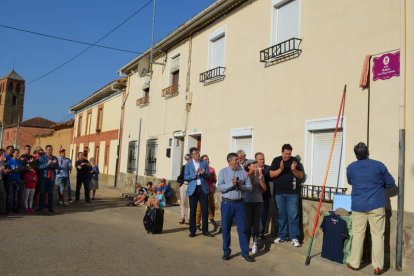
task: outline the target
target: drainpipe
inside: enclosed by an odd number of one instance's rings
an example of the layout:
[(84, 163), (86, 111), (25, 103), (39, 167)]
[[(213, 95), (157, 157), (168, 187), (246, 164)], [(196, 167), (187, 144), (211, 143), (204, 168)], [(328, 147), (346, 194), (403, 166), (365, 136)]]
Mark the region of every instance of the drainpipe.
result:
[(402, 262), (403, 240), (403, 230), (404, 222), (403, 224), (404, 208), (404, 196), (405, 174), (405, 136), (406, 114), (406, 43), (406, 0), (400, 0), (401, 8), (401, 42), (400, 49), (401, 47), (400, 56), (400, 79), (401, 83), (400, 94), (399, 119), (399, 145), (398, 168), (398, 184), (399, 190), (397, 212), (396, 255), (396, 271), (402, 271)]
[(119, 157), (120, 153), (121, 137), (121, 132), (123, 128), (124, 114), (124, 110), (126, 101), (128, 97), (129, 93), (125, 95), (125, 89), (123, 90), (118, 89), (114, 88), (114, 85), (112, 85), (112, 89), (117, 91), (121, 91), (122, 95), (122, 99), (121, 112), (120, 121), (118, 131), (118, 140), (116, 156), (115, 172), (114, 181), (114, 187), (117, 187), (117, 184), (120, 167), (119, 169)]

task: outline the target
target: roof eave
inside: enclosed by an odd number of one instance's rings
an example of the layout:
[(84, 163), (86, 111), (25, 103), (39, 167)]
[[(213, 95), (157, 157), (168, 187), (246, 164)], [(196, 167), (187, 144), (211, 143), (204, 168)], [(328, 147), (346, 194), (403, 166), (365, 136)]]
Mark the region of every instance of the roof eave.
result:
[[(230, 12), (242, 4), (252, 0), (218, 0), (182, 25), (166, 37), (154, 45), (154, 49), (164, 52), (187, 37), (199, 30), (203, 28), (220, 17)], [(137, 57), (120, 69), (118, 70), (118, 74), (128, 74), (134, 69), (138, 66), (138, 62), (146, 56), (151, 53), (151, 47), (143, 53)]]

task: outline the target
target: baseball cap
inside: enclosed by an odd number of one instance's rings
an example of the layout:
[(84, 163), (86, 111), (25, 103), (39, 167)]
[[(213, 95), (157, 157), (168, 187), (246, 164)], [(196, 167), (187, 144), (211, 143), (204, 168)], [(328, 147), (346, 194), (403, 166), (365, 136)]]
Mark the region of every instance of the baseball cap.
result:
[(256, 163), (256, 160), (250, 159), (248, 159), (248, 160), (244, 162), (244, 167), (246, 168), (251, 164)]

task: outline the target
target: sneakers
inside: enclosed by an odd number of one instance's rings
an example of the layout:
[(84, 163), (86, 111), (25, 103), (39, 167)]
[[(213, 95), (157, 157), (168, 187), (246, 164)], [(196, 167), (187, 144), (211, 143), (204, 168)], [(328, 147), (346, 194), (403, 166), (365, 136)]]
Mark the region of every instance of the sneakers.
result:
[(68, 202), (63, 202), (63, 206), (68, 206)]
[(59, 203), (59, 205), (63, 205), (63, 201), (60, 200)]
[(252, 254), (256, 254), (258, 251), (258, 247), (256, 242), (254, 242), (252, 248)]
[(299, 241), (296, 239), (292, 239), (291, 244), (292, 246), (296, 247), (300, 247), (301, 246)]
[(285, 242), (285, 240), (280, 238), (281, 237), (279, 237), (275, 239), (274, 242), (275, 243), (281, 243)]

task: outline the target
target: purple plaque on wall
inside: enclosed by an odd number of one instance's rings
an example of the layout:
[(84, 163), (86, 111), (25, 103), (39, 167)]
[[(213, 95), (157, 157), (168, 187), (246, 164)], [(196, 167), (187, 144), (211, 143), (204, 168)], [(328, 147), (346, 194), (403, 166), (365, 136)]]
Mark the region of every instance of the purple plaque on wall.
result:
[(385, 80), (395, 76), (399, 76), (400, 74), (400, 52), (395, 52), (397, 53), (387, 53), (379, 57), (374, 57), (373, 60), (373, 80), (375, 81), (380, 79), (381, 80)]

